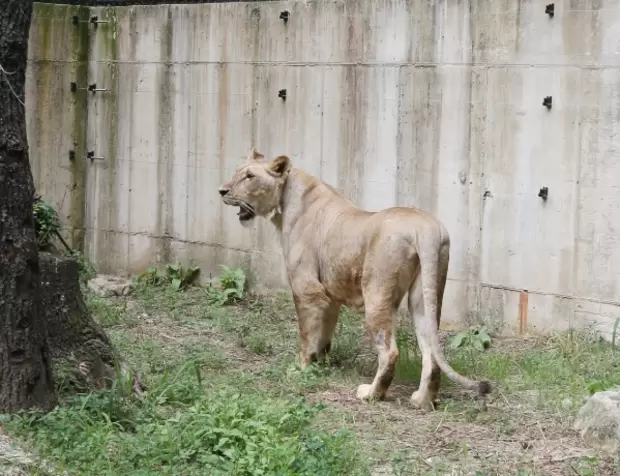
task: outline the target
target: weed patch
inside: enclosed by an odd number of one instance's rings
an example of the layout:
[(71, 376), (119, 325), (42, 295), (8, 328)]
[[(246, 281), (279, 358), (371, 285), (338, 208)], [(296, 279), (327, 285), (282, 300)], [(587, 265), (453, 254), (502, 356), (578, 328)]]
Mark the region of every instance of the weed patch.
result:
[[(538, 339), (492, 337), (480, 326), (454, 336), (441, 334), (447, 359), (456, 370), (469, 377), (490, 379), (495, 389), (482, 410), (472, 394), (442, 376), (438, 412), (421, 412), (411, 408), (407, 401), (419, 382), (421, 358), (412, 326), (405, 320), (396, 333), (399, 353), (395, 378), (385, 401), (362, 403), (355, 398), (356, 385), (370, 382), (376, 372), (377, 358), (373, 343), (366, 338), (363, 316), (343, 308), (327, 360), (301, 371), (298, 364), (299, 334), (294, 307), (288, 295), (252, 296), (246, 292), (244, 275), (236, 269), (223, 270), (222, 276), (205, 287), (193, 285), (174, 287), (170, 281), (138, 285), (130, 298), (99, 298), (88, 295), (87, 304), (106, 329), (119, 352), (139, 371), (150, 389), (144, 401), (135, 400), (119, 390), (74, 397), (49, 415), (30, 413), (9, 419), (7, 428), (31, 442), (38, 451), (72, 474), (185, 475), (361, 475), (372, 474), (425, 476), (451, 474), (526, 476), (577, 474), (612, 475), (619, 471), (617, 460), (592, 453), (571, 428), (573, 417), (589, 393), (611, 387), (620, 380), (620, 355), (616, 348), (587, 335), (571, 333)], [(328, 402), (315, 406), (307, 402)]]
[(459, 332), (450, 338), (450, 347), (455, 349), (464, 346), (471, 346), (481, 351), (487, 349), (491, 343), (491, 338), (486, 327), (487, 326), (473, 326), (466, 332)]
[(33, 206), (33, 212), (35, 232), (37, 243), (37, 247), (40, 249), (44, 249), (52, 244), (53, 240), (59, 232), (60, 228), (60, 222), (58, 214), (53, 206), (38, 196), (34, 201)]
[(87, 291), (83, 293), (86, 304), (93, 315), (103, 327), (111, 327), (130, 323), (127, 314), (126, 301), (112, 301)]
[(312, 427), (314, 416), (323, 408), (309, 405), (301, 399), (279, 399), (243, 393), (232, 387), (204, 388), (205, 383), (196, 367), (189, 363), (173, 372), (167, 372), (151, 390), (144, 401), (137, 401), (117, 389), (74, 397), (68, 400), (65, 405), (47, 414), (35, 412), (22, 413), (4, 421), (8, 430), (28, 440), (32, 446), (56, 464), (57, 469), (78, 475), (107, 474), (148, 475), (152, 474), (181, 475), (209, 474), (214, 475), (333, 475), (337, 474), (362, 475), (369, 474), (350, 434), (346, 432), (327, 432)]
[(164, 269), (160, 269), (153, 267), (149, 268), (138, 276), (136, 280), (138, 285), (142, 287), (160, 287), (165, 285), (169, 285), (175, 290), (185, 289), (193, 285), (199, 276), (200, 271), (198, 267), (183, 268), (179, 263), (174, 264), (168, 264)]
[(244, 298), (245, 294), (246, 276), (242, 269), (232, 268), (222, 265), (222, 273), (220, 277), (214, 279), (209, 283), (208, 294), (213, 304), (220, 306), (240, 301)]

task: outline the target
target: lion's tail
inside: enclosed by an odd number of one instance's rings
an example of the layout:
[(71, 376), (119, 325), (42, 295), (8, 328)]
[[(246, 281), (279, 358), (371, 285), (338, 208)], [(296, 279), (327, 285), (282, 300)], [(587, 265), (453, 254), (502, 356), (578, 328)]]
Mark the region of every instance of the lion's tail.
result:
[[(477, 391), (480, 396), (491, 393), (492, 387), (488, 381), (475, 381), (461, 375), (450, 366), (442, 352), (439, 340), (438, 326), (439, 322), (438, 315), (438, 294), (440, 262), (440, 253), (449, 254), (449, 240), (444, 239), (440, 250), (435, 246), (429, 246), (420, 250), (419, 254), (421, 269), (422, 296), (424, 304), (424, 323), (426, 328), (424, 333), (429, 341), (432, 354), (440, 368), (452, 381), (468, 389)], [(410, 313), (413, 314), (415, 303), (415, 288), (419, 279), (416, 279), (412, 285), (409, 294), (409, 305)]]

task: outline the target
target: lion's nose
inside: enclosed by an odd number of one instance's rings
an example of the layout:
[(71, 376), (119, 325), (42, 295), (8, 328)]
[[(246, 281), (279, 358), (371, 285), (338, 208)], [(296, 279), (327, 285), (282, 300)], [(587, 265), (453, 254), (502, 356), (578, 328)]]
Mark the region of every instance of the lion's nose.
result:
[(219, 188), (219, 193), (222, 197), (229, 193), (229, 189), (227, 188)]

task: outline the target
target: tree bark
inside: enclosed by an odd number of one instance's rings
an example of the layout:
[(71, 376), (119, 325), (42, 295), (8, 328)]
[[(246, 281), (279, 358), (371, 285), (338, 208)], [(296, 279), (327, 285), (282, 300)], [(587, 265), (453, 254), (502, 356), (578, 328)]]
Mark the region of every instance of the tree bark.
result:
[(102, 327), (93, 319), (84, 301), (79, 282), (79, 268), (76, 260), (70, 257), (60, 256), (49, 253), (40, 253), (41, 275), (41, 292), (42, 312), (48, 328), (47, 340), (57, 385), (60, 389), (68, 391), (89, 391), (95, 389), (108, 388), (119, 375), (127, 382), (131, 381), (131, 390), (139, 395), (145, 390), (136, 373), (120, 358)]
[(0, 113), (0, 412), (12, 413), (22, 409), (37, 407), (43, 410), (49, 410), (56, 404), (56, 400), (46, 340), (46, 324), (40, 311), (40, 273), (33, 218), (34, 183), (29, 163), (25, 118), (24, 95), (28, 39), (33, 1), (28, 0), (3, 0), (0, 9)]

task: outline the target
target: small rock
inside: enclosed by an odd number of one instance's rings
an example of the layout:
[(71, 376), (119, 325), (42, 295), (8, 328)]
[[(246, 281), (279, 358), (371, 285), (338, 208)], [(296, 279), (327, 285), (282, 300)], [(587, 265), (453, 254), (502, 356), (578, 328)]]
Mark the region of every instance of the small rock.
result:
[(572, 408), (573, 404), (572, 400), (569, 398), (564, 398), (562, 401), (562, 406), (565, 410), (569, 410)]
[(97, 275), (88, 282), (88, 288), (95, 293), (103, 297), (118, 296), (126, 296), (130, 294), (132, 290), (132, 282), (127, 279), (109, 275)]
[(593, 447), (612, 454), (618, 454), (620, 451), (620, 388), (611, 390), (598, 392), (591, 396), (580, 410), (574, 424), (574, 429), (580, 431), (582, 437), (587, 444)]

